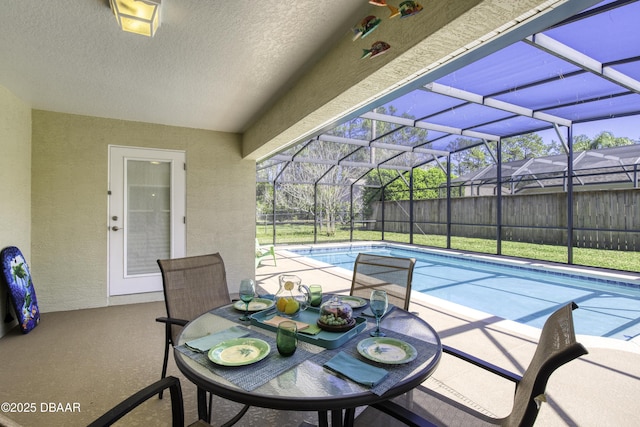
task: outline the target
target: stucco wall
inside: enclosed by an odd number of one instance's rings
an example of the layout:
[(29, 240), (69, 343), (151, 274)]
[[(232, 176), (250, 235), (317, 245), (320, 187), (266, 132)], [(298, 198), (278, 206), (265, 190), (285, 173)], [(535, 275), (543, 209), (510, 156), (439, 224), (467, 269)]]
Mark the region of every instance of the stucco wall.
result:
[(110, 304), (159, 299), (162, 295), (146, 294), (135, 297), (109, 298), (107, 294), (107, 264), (108, 144), (167, 149), (185, 150), (187, 159), (187, 256), (219, 251), (225, 261), (230, 291), (235, 292), (241, 278), (255, 276), (253, 256), (255, 231), (253, 218), (255, 214), (255, 161), (241, 159), (239, 135), (234, 134), (33, 110), (32, 211), (32, 268), (42, 312), (102, 306)]
[[(31, 109), (4, 87), (0, 85), (0, 249), (9, 246), (17, 246), (22, 252), (31, 268), (31, 114)], [(3, 286), (0, 292), (0, 336), (4, 335), (9, 328), (14, 326), (16, 322), (5, 324), (4, 320), (6, 313), (6, 290)]]

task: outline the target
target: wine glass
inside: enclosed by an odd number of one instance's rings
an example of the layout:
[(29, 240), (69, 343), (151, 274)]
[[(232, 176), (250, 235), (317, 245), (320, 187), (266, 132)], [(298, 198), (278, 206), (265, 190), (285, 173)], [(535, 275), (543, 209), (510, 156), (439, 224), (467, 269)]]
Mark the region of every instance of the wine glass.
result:
[(376, 329), (369, 334), (374, 337), (383, 337), (386, 335), (380, 331), (380, 319), (385, 313), (388, 307), (388, 301), (387, 292), (380, 290), (375, 290), (371, 292), (370, 301), (370, 307), (371, 311), (375, 317), (376, 321)]
[(240, 284), (239, 293), (240, 299), (244, 302), (246, 307), (245, 310), (245, 314), (238, 320), (247, 321), (251, 319), (248, 315), (248, 308), (250, 303), (254, 297), (255, 293), (255, 282), (251, 279), (243, 279)]

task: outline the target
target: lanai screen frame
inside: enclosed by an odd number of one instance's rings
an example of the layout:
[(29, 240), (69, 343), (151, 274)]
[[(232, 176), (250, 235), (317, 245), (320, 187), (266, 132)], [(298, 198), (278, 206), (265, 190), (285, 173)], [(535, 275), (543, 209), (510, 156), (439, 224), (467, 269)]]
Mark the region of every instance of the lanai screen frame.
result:
[[(493, 141), (496, 146), (497, 182), (502, 183), (501, 141), (506, 138), (553, 129), (563, 145), (567, 159), (566, 172), (569, 177), (574, 175), (573, 131), (576, 124), (630, 116), (640, 118), (640, 45), (635, 28), (640, 17), (640, 1), (611, 0), (599, 3), (560, 22), (485, 56), (478, 52), (465, 55), (467, 64), (448, 73), (433, 73), (428, 80), (415, 82), (393, 95), (383, 97), (365, 111), (358, 111), (343, 119), (342, 123), (351, 120), (381, 121), (393, 128), (388, 134), (354, 138), (332, 135), (331, 127), (310, 138), (305, 138), (282, 152), (257, 162), (257, 182), (270, 182), (275, 190), (289, 169), (303, 163), (326, 166), (309, 185), (342, 185), (357, 186), (370, 170), (382, 168), (411, 172), (432, 162), (445, 169), (447, 177), (447, 201), (448, 209), (447, 248), (451, 247), (450, 205), (451, 195), (451, 154)], [(317, 141), (353, 146), (353, 152), (375, 148), (392, 153), (388, 158), (369, 163), (353, 160), (350, 155), (335, 159), (304, 157), (305, 150)], [(428, 130), (427, 140), (415, 145), (389, 144), (390, 135), (408, 128)], [(573, 179), (567, 181), (567, 262), (573, 265)], [(387, 107), (404, 100), (413, 107), (416, 117), (412, 117), (377, 112), (378, 106)], [(360, 178), (346, 182), (330, 182), (326, 177), (340, 176), (334, 172), (342, 168), (362, 170)], [(497, 191), (496, 252), (501, 255), (502, 191)], [(447, 143), (460, 136), (476, 140), (475, 144), (447, 151)], [(595, 2), (572, 1), (572, 7), (585, 7)], [(413, 243), (413, 225), (410, 226), (410, 243)], [(276, 243), (275, 217), (272, 242)], [(420, 102), (411, 103), (410, 98), (420, 98)], [(414, 189), (410, 186), (410, 201)], [(528, 31), (526, 25), (519, 31)]]

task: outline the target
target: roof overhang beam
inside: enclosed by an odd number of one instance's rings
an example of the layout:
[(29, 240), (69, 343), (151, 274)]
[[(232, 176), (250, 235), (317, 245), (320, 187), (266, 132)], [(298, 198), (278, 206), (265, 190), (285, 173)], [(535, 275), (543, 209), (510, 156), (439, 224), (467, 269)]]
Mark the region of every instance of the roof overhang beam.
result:
[(332, 142), (344, 144), (364, 147), (368, 146), (370, 142), (368, 140), (364, 140), (352, 138), (348, 138), (330, 135), (326, 134), (323, 134), (318, 136), (317, 140), (322, 141), (328, 142)]
[(371, 142), (370, 146), (376, 148), (380, 148), (392, 150), (396, 151), (409, 152), (413, 152), (433, 155), (434, 157), (436, 156), (445, 157), (449, 155), (449, 151), (429, 149), (420, 147), (407, 146), (385, 143), (375, 141)]
[(640, 81), (618, 71), (612, 67), (604, 65), (603, 63), (572, 48), (544, 34), (540, 33), (527, 37), (524, 41), (548, 53), (565, 60), (583, 69), (600, 76), (608, 80), (613, 83), (632, 91), (636, 93), (640, 93)]
[[(407, 171), (411, 170), (411, 167), (405, 166), (393, 166), (381, 165), (374, 163), (359, 162), (347, 161), (333, 161), (333, 163), (326, 163), (336, 166), (356, 168), (374, 169), (380, 167), (387, 169), (391, 169), (398, 170)], [(309, 161), (306, 162), (309, 163)]]
[[(277, 160), (289, 163), (306, 163), (326, 165), (335, 166), (354, 167), (374, 169), (380, 167), (385, 169), (389, 169), (405, 171), (411, 170), (412, 168), (408, 166), (402, 166), (381, 164), (360, 162), (346, 161), (321, 159), (302, 157), (297, 157), (279, 154), (269, 158), (272, 160)], [(397, 146), (392, 146), (396, 149), (397, 149)]]
[(447, 157), (451, 154), (450, 153), (449, 151), (431, 149), (419, 147), (416, 147), (412, 150), (417, 153), (428, 154), (432, 154), (434, 158), (441, 157)]
[(522, 116), (529, 117), (539, 120), (563, 126), (571, 126), (571, 121), (563, 118), (524, 107), (489, 97), (485, 97), (481, 95), (433, 82), (423, 86), (426, 90), (443, 95), (459, 99), (472, 103), (486, 106)]
[(337, 160), (311, 158), (307, 157), (283, 155), (279, 154), (281, 155), (276, 155), (270, 158), (272, 160), (279, 160), (284, 162), (293, 163), (310, 163), (314, 164), (335, 165), (339, 164)]
[(496, 140), (500, 139), (500, 136), (467, 130), (450, 126), (442, 125), (400, 117), (372, 112), (361, 115), (360, 117), (368, 119), (383, 121), (404, 126), (408, 126), (450, 134), (466, 136), (481, 139)]

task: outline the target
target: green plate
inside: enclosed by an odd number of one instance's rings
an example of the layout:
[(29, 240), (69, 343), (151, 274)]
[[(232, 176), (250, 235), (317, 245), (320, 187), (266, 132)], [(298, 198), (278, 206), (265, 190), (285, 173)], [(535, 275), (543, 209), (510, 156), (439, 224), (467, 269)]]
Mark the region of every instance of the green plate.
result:
[(262, 340), (253, 338), (237, 338), (224, 341), (214, 346), (209, 350), (208, 357), (211, 361), (219, 365), (228, 366), (241, 366), (255, 363), (265, 358), (270, 353), (270, 345), (266, 342)]
[(371, 337), (358, 342), (357, 349), (360, 354), (366, 358), (384, 364), (402, 364), (407, 363), (413, 360), (417, 357), (417, 350), (412, 345), (398, 339), (383, 337)]
[[(248, 312), (256, 312), (261, 311), (267, 309), (271, 307), (275, 304), (273, 300), (261, 298), (255, 298), (249, 303)], [(246, 307), (244, 302), (240, 300), (234, 303), (233, 306), (236, 310), (244, 312)]]
[(340, 295), (339, 298), (344, 302), (348, 304), (353, 308), (357, 308), (364, 307), (367, 303), (368, 302), (364, 299), (359, 297), (351, 296), (344, 296)]

